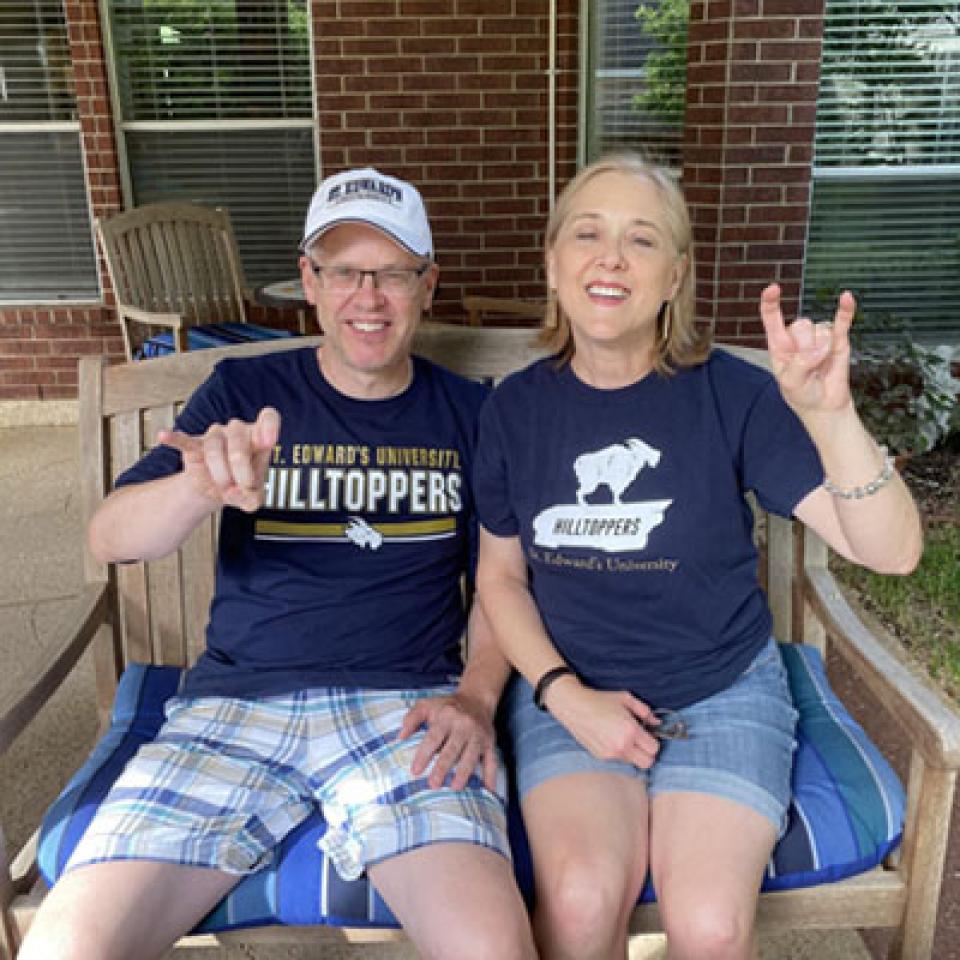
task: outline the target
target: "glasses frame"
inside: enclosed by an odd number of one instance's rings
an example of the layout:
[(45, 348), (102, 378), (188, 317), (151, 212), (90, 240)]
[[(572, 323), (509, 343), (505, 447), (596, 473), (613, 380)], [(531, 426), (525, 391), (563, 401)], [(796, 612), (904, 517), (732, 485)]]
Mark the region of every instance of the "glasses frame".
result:
[[(422, 279), (431, 266), (429, 260), (418, 267), (398, 267), (371, 269), (363, 269), (351, 267), (344, 265), (334, 267), (317, 264), (310, 258), (309, 263), (312, 271), (322, 286), (326, 289), (344, 293), (355, 293), (363, 287), (367, 276), (371, 278), (374, 289), (380, 292), (384, 292), (384, 288), (381, 284), (382, 275), (386, 273), (403, 273), (409, 275), (410, 279), (404, 291), (394, 290), (387, 290), (388, 293), (409, 295), (414, 291), (417, 282)], [(354, 287), (337, 287), (332, 284), (328, 285), (323, 278), (324, 271), (338, 270), (351, 271), (357, 275), (357, 281)]]

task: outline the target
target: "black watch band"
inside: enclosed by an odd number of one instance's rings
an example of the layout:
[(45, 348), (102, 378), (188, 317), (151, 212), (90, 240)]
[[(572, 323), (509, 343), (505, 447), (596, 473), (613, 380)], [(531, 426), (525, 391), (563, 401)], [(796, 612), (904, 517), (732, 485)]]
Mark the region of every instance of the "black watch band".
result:
[(575, 671), (569, 666), (564, 664), (546, 671), (540, 678), (535, 686), (533, 696), (533, 701), (536, 707), (543, 711), (547, 709), (543, 701), (547, 690), (554, 681), (565, 675), (575, 675)]

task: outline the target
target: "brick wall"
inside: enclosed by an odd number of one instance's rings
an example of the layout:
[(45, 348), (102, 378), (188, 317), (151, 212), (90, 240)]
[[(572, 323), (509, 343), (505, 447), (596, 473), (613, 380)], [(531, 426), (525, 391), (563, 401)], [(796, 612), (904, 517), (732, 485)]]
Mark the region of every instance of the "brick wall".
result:
[[(548, 210), (548, 70), (549, 4), (546, 0), (320, 0), (314, 3), (315, 71), (318, 94), (322, 170), (327, 174), (347, 167), (373, 165), (410, 180), (422, 190), (432, 222), (442, 281), (432, 315), (439, 319), (462, 319), (461, 300), (465, 293), (517, 297), (543, 297), (542, 236)], [(561, 0), (558, 36), (558, 182), (571, 175), (576, 158), (577, 0)]]
[[(102, 306), (39, 305), (0, 309), (0, 400), (70, 399), (76, 396), (78, 358), (84, 354), (105, 354), (119, 358), (124, 354), (118, 326), (110, 310)], [(109, 215), (120, 209), (119, 181), (96, 0), (65, 0), (70, 51), (74, 69), (82, 149), (93, 216)]]
[[(467, 293), (529, 297), (543, 296), (542, 233), (548, 210), (548, 0), (311, 0), (322, 169), (327, 174), (347, 166), (378, 165), (421, 186), (433, 223), (443, 277), (433, 316), (442, 319), (461, 319), (460, 299)], [(101, 275), (107, 299), (104, 305), (0, 308), (0, 400), (75, 397), (77, 359), (87, 352), (122, 358), (122, 340), (110, 303), (111, 294), (101, 262)], [(97, 0), (65, 0), (92, 216), (109, 216), (122, 207)], [(559, 0), (557, 183), (568, 179), (575, 167), (578, 57), (578, 0)], [(282, 322), (277, 315), (258, 309), (253, 319)]]
[[(548, 0), (311, 0), (322, 171), (371, 164), (409, 178), (422, 188), (433, 221), (442, 275), (434, 317), (459, 320), (462, 295), (543, 296), (542, 233), (548, 211)], [(799, 298), (809, 192), (823, 0), (693, 0), (691, 11), (684, 183), (694, 216), (698, 257), (698, 312), (725, 339), (752, 340), (759, 335), (755, 302), (763, 286), (773, 278), (781, 282), (791, 314)], [(120, 357), (123, 349), (107, 291), (106, 305), (0, 308), (0, 400), (74, 397), (77, 357), (88, 352)], [(119, 181), (96, 0), (65, 0), (92, 214), (105, 217), (120, 208)], [(579, 0), (558, 0), (556, 187), (561, 187), (576, 169)]]
[(781, 284), (787, 318), (795, 317), (800, 295), (810, 192), (815, 113), (823, 30), (823, 0), (695, 0), (691, 4), (689, 35), (687, 109), (683, 179), (694, 222), (697, 257), (697, 314), (705, 322), (714, 322), (719, 339), (760, 343), (762, 336), (757, 307), (760, 291), (772, 280)]

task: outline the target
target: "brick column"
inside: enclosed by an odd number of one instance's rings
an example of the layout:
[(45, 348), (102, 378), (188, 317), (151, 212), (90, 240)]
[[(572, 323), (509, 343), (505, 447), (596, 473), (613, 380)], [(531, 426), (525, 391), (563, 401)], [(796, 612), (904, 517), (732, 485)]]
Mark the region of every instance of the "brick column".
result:
[(757, 305), (761, 289), (772, 280), (781, 284), (787, 318), (795, 317), (800, 297), (809, 208), (816, 103), (822, 45), (824, 0), (695, 0), (691, 3), (688, 48), (688, 79), (683, 181), (694, 223), (697, 264), (697, 319), (714, 324), (719, 340), (763, 343)]
[[(372, 165), (412, 181), (423, 193), (432, 222), (442, 280), (432, 315), (438, 319), (461, 320), (463, 294), (521, 297), (543, 296), (542, 236), (549, 209), (547, 135), (549, 0), (315, 0), (312, 6), (321, 167), (325, 175), (347, 167)], [(569, 175), (575, 162), (577, 0), (560, 0), (558, 103), (562, 114), (558, 126), (559, 184)]]

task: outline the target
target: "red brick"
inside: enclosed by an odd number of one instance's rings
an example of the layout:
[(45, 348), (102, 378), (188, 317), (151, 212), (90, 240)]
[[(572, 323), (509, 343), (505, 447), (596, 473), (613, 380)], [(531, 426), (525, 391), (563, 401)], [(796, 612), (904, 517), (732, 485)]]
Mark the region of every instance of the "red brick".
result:
[(818, 42), (790, 41), (781, 42), (772, 41), (760, 43), (760, 59), (767, 63), (773, 61), (788, 61), (792, 63), (799, 61), (818, 61), (821, 54), (822, 45)]
[(776, 19), (769, 17), (754, 19), (738, 19), (734, 25), (734, 35), (738, 40), (743, 39), (776, 40), (796, 38), (797, 32), (796, 21), (789, 19)]

